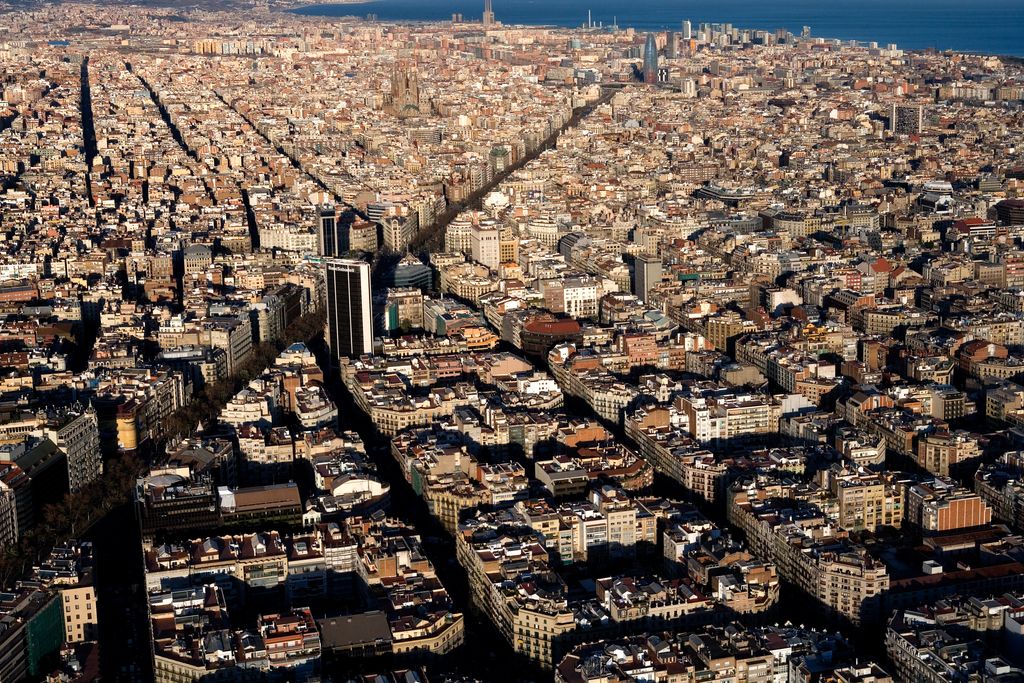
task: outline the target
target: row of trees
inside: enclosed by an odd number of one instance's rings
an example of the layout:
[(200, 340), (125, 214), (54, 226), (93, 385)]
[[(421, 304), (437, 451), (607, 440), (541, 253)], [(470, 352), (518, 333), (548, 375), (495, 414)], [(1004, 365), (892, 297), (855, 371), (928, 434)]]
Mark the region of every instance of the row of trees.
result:
[[(66, 494), (60, 502), (46, 506), (34, 527), (15, 544), (0, 550), (0, 588), (6, 587), (25, 575), (34, 564), (38, 564), (56, 544), (70, 538), (80, 538), (99, 520), (113, 509), (130, 501), (135, 483), (145, 464), (134, 455), (122, 454), (105, 462), (103, 476), (78, 491)], [(288, 327), (282, 340), (275, 343), (264, 342), (256, 346), (250, 356), (234, 375), (204, 388), (165, 422), (165, 438), (188, 436), (201, 423), (215, 418), (227, 403), (242, 387), (269, 367), (284, 348), (295, 342), (309, 342), (322, 332), (326, 316), (321, 312), (303, 315)]]
[(188, 404), (179, 409), (163, 423), (166, 438), (180, 438), (191, 434), (199, 425), (215, 418), (234, 395), (249, 382), (269, 367), (284, 348), (296, 342), (307, 343), (323, 331), (326, 318), (323, 311), (304, 314), (288, 327), (282, 339), (275, 343), (263, 342), (256, 346), (248, 358), (233, 375), (205, 387), (194, 395)]
[(14, 544), (0, 551), (0, 588), (9, 586), (28, 572), (32, 566), (43, 560), (57, 543), (73, 538), (79, 538), (100, 519), (116, 507), (127, 502), (140, 469), (138, 461), (134, 456), (123, 454), (106, 462), (102, 476), (79, 490), (65, 495), (59, 502), (48, 505), (42, 510), (42, 518)]

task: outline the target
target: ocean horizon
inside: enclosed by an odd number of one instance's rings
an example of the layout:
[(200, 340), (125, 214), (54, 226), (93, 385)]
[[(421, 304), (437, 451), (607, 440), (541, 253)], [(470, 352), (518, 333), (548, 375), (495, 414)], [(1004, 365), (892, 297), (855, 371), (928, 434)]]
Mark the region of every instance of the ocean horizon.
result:
[[(679, 29), (682, 20), (691, 20), (695, 31), (698, 23), (730, 23), (739, 28), (772, 31), (785, 28), (797, 35), (806, 24), (817, 37), (898, 45), (905, 50), (933, 49), (1024, 57), (1024, 0), (808, 0), (686, 0), (492, 0), (496, 19), (507, 24), (548, 25), (577, 28), (586, 22), (589, 9), (593, 22), (640, 30)], [(330, 17), (375, 15), (385, 21), (431, 22), (449, 20), (453, 13), (461, 13), (465, 20), (479, 20), (484, 0), (370, 0), (351, 4), (317, 4), (293, 10), (301, 15)]]

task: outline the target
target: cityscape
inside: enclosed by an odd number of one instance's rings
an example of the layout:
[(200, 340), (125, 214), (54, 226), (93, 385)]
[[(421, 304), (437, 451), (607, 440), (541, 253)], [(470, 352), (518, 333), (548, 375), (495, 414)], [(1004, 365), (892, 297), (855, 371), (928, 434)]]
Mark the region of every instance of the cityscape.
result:
[(581, 11), (577, 27), (506, 23), (493, 0), (444, 20), (382, 20), (365, 1), (322, 15), (294, 0), (0, 4), (0, 682), (409, 683), (1007, 683), (1024, 680), (1024, 57), (820, 37), (812, 24), (793, 31), (667, 15), (657, 31)]

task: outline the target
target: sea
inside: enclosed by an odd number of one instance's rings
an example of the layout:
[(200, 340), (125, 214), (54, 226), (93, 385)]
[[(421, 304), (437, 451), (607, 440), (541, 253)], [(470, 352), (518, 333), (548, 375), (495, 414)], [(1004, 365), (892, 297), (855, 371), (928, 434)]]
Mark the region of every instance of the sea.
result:
[[(807, 25), (814, 36), (890, 44), (911, 50), (933, 49), (1024, 57), (1024, 0), (491, 0), (496, 19), (507, 24), (550, 25), (575, 28), (586, 23), (589, 9), (593, 23), (646, 30), (679, 29), (682, 20), (691, 20), (695, 31), (699, 23), (730, 23), (739, 28), (769, 30), (786, 29), (797, 35)], [(479, 20), (484, 0), (373, 0), (354, 4), (322, 4), (296, 9), (299, 14), (331, 17), (376, 15), (379, 20), (421, 22), (449, 20), (453, 13), (461, 13), (465, 20)]]

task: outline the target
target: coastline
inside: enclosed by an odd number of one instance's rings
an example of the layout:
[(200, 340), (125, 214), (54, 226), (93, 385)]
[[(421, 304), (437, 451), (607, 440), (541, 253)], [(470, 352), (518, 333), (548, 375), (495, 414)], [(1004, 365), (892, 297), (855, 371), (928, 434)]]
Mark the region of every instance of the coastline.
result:
[[(282, 8), (282, 11), (308, 17), (321, 17), (331, 19), (364, 19), (367, 14), (378, 14), (378, 8), (395, 7), (384, 0), (337, 0)], [(828, 41), (835, 40), (865, 44), (876, 42), (880, 45), (893, 42), (906, 52), (921, 53), (932, 51), (996, 57), (1016, 61), (1024, 60), (1024, 45), (1017, 51), (973, 49), (965, 47), (940, 47), (937, 40), (933, 45), (920, 45), (920, 38), (907, 37), (902, 40), (829, 35), (814, 35)], [(637, 31), (662, 31), (675, 29), (679, 21), (631, 19), (627, 16), (619, 16), (617, 26), (621, 29), (632, 28)], [(504, 25), (538, 28), (577, 29), (584, 28), (582, 20), (555, 20), (523, 21), (516, 17), (505, 20)], [(440, 23), (445, 25), (451, 20), (442, 13), (436, 17), (383, 17), (378, 20), (388, 23), (419, 25)], [(787, 27), (784, 19), (773, 25), (753, 21), (748, 25), (734, 21), (741, 29), (773, 32), (780, 29), (794, 31), (792, 26)], [(694, 22), (721, 23), (729, 20), (707, 20), (700, 16), (700, 11), (695, 9), (690, 19)], [(466, 24), (472, 24), (476, 15), (463, 13), (467, 18)], [(354, 8), (367, 8), (358, 12)]]

